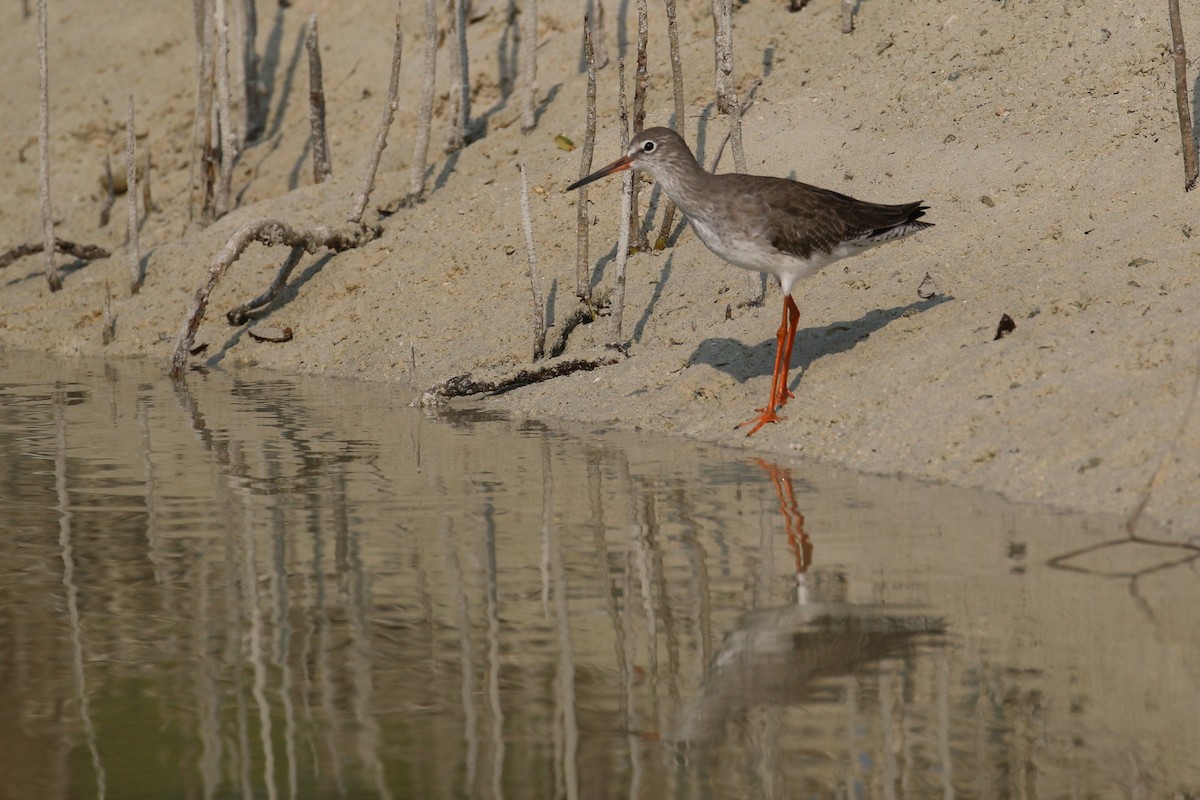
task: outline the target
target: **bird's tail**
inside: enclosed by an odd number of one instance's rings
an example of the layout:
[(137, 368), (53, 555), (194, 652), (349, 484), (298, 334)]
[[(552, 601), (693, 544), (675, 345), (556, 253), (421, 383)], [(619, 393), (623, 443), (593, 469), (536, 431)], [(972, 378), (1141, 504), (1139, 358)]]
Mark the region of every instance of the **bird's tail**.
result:
[(881, 243), (909, 236), (927, 228), (933, 227), (934, 223), (919, 220), (928, 209), (921, 200), (898, 208), (901, 218), (895, 222), (875, 228), (863, 238), (873, 243)]

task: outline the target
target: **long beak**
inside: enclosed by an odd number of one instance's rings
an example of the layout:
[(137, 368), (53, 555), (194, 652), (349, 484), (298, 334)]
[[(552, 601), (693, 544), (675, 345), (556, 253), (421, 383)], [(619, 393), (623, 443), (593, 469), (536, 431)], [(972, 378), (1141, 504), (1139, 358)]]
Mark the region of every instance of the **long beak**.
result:
[(633, 163), (628, 155), (623, 157), (593, 173), (577, 181), (566, 187), (565, 191), (571, 191), (613, 173), (629, 169)]

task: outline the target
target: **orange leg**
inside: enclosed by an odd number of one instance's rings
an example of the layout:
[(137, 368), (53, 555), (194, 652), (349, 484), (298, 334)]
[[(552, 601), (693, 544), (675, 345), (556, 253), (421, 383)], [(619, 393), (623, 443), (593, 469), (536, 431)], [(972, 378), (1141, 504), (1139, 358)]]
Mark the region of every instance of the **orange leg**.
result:
[(787, 323), (787, 330), (782, 341), (778, 346), (786, 347), (781, 361), (782, 373), (778, 388), (776, 407), (780, 407), (786, 404), (787, 400), (793, 397), (792, 392), (787, 388), (791, 357), (800, 314), (798, 309), (791, 295), (785, 295), (785, 319)]
[(787, 387), (787, 378), (794, 339), (799, 319), (799, 311), (791, 295), (786, 295), (785, 299), (781, 324), (777, 332), (777, 348), (768, 403), (765, 407), (757, 409), (759, 416), (741, 423), (736, 427), (740, 427), (753, 423), (753, 427), (748, 431), (747, 436), (753, 435), (766, 424), (782, 420), (775, 412), (777, 408), (785, 404), (792, 394)]

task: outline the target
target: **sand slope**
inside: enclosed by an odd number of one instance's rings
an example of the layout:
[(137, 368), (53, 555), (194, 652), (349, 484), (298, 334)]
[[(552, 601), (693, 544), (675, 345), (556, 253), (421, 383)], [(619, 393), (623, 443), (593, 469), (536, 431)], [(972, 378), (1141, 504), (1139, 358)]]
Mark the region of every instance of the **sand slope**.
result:
[[(802, 318), (793, 364), (799, 380), (785, 418), (748, 441), (733, 429), (767, 394), (780, 301), (773, 286), (762, 308), (746, 307), (751, 281), (710, 254), (688, 229), (665, 252), (638, 254), (630, 260), (625, 329), (632, 357), (619, 365), (487, 399), (500, 409), (678, 432), (682, 435), (997, 490), (1013, 498), (1128, 514), (1164, 457), (1169, 458), (1146, 517), (1184, 538), (1200, 533), (1200, 421), (1183, 422), (1200, 361), (1195, 270), (1200, 237), (1182, 181), (1166, 8), (1128, 0), (1059, 3), (869, 0), (860, 4), (855, 33), (841, 35), (839, 3), (814, 0), (800, 13), (757, 0), (734, 13), (739, 85), (763, 79), (744, 125), (750, 172), (789, 176), (883, 203), (925, 199), (936, 228), (831, 267), (797, 292)], [(335, 181), (312, 186), (302, 32), (309, 8), (260, 7), (260, 39), (270, 103), (265, 139), (244, 152), (234, 177), (239, 209), (206, 230), (188, 221), (194, 47), (190, 6), (51, 1), (53, 199), (60, 236), (110, 246), (114, 258), (67, 271), (65, 291), (49, 294), (36, 257), (0, 272), (0, 346), (81, 355), (143, 355), (166, 363), (185, 311), (212, 254), (248, 218), (275, 215), (295, 224), (337, 223), (343, 218), (376, 127), (386, 86), (394, 4), (380, 0), (319, 2)], [(522, 44), (504, 3), (494, 0), (470, 30), (474, 111), (484, 136), (450, 159), (434, 153), (428, 202), (385, 219), (383, 237), (359, 251), (305, 258), (289, 291), (261, 324), (295, 329), (290, 345), (259, 344), (224, 323), (223, 311), (263, 289), (284, 253), (255, 248), (229, 273), (197, 338), (211, 345), (199, 364), (244, 364), (396, 381), (398, 404), (436, 377), (529, 359), (529, 285), (518, 204), (518, 160), (529, 169), (539, 262), (554, 322), (575, 308), (575, 205), (560, 189), (579, 175), (579, 155), (555, 147), (556, 133), (582, 141), (584, 116), (578, 3), (542, 0), (539, 38), (541, 115), (535, 132), (520, 133), (517, 65)], [(0, 66), (5, 74), (0, 247), (38, 239), (35, 25), (14, 2), (0, 12)], [(143, 294), (130, 299), (122, 197), (107, 228), (96, 227), (105, 152), (121, 170), (126, 103), (131, 92), (138, 101), (140, 146), (152, 149), (155, 211), (141, 230), (148, 275)], [(710, 159), (726, 123), (712, 116), (712, 27), (706, 4), (691, 0), (679, 6), (688, 111), (686, 134)], [(406, 193), (418, 98), (422, 8), (405, 4), (404, 92), (372, 204), (381, 205)], [(607, 9), (611, 64), (601, 72), (597, 166), (617, 157), (616, 55), (631, 52), (636, 14), (632, 4)], [(592, 250), (600, 289), (612, 283), (619, 179), (591, 188)], [(668, 123), (672, 106), (663, 9), (652, 2), (648, 124)], [(102, 345), (100, 311), (107, 282), (114, 294), (118, 339)], [(448, 68), (441, 48), (436, 145), (444, 139)], [(572, 353), (603, 342), (605, 319), (572, 335)], [(940, 293), (923, 301), (916, 290), (928, 271)], [(1017, 323), (1014, 334), (992, 340), (1005, 312)], [(1184, 30), (1200, 32), (1200, 18), (1189, 16)]]

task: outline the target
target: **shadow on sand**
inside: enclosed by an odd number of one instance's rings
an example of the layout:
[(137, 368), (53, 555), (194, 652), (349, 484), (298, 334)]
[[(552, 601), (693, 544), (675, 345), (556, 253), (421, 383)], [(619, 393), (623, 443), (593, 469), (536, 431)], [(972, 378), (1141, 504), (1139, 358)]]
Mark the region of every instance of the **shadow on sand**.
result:
[[(950, 296), (940, 295), (932, 298), (886, 309), (872, 310), (857, 320), (836, 322), (825, 325), (799, 329), (796, 335), (790, 368), (797, 371), (789, 388), (794, 391), (804, 371), (817, 359), (851, 350), (861, 341), (905, 314), (924, 312), (954, 299)], [(740, 383), (749, 379), (772, 374), (776, 344), (773, 336), (754, 348), (747, 348), (742, 342), (724, 337), (713, 337), (701, 342), (690, 357), (689, 364), (708, 364), (728, 374)]]

